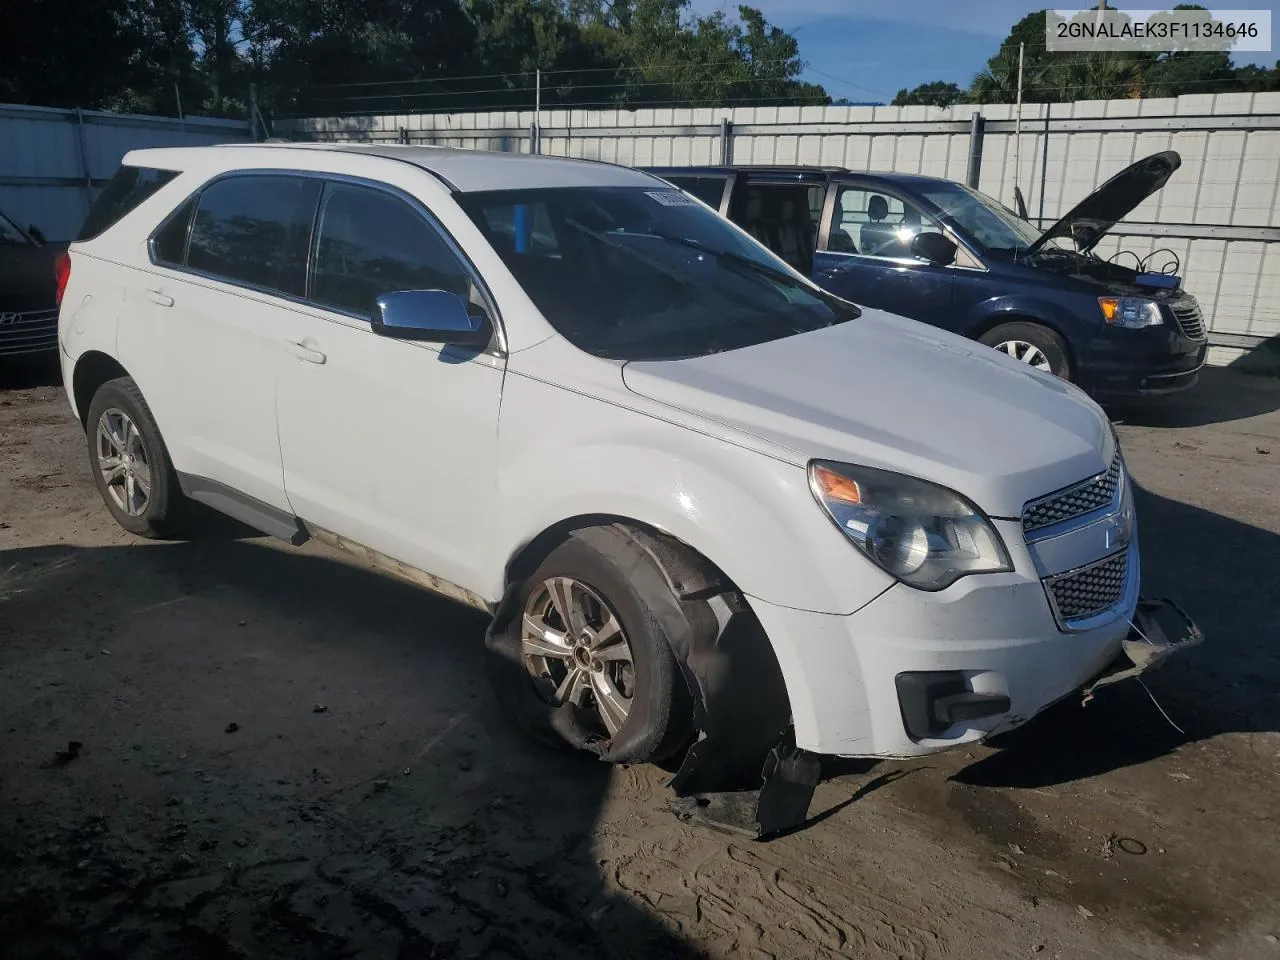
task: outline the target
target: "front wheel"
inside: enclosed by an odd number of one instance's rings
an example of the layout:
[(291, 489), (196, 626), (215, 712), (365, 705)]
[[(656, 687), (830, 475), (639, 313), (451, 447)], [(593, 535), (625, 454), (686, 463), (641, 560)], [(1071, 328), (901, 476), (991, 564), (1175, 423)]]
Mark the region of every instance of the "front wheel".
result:
[(1068, 352), (1065, 342), (1056, 332), (1037, 323), (1019, 321), (1002, 324), (990, 330), (979, 338), (980, 342), (1032, 367), (1055, 375), (1064, 380), (1071, 380), (1072, 371)]
[(687, 744), (692, 732), (692, 698), (656, 611), (679, 605), (673, 596), (649, 596), (636, 586), (635, 567), (651, 560), (627, 540), (603, 543), (572, 536), (553, 551), (519, 587), (509, 622), (491, 637), (491, 673), (498, 696), (517, 722), (545, 740), (596, 753), (616, 762), (662, 761)]

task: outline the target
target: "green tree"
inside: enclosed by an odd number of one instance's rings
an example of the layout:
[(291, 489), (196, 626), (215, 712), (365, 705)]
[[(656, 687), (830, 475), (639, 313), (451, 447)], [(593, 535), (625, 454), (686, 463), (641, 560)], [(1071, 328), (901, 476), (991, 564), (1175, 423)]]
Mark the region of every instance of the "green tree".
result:
[(965, 99), (965, 92), (953, 82), (934, 81), (919, 85), (909, 90), (905, 88), (900, 89), (892, 101), (893, 106), (922, 105), (948, 107)]

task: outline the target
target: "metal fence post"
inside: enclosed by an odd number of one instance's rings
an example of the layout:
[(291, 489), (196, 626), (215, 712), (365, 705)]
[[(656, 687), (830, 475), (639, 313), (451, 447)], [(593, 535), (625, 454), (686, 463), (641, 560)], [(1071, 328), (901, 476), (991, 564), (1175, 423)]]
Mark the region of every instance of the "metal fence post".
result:
[(252, 82), (249, 84), (248, 101), (250, 140), (255, 143), (259, 141), (259, 115), (257, 99), (257, 84)]
[(973, 189), (978, 189), (982, 158), (985, 121), (981, 113), (975, 112), (971, 119), (969, 152), (966, 176), (966, 184)]
[(1047, 182), (1048, 140), (1050, 129), (1050, 121), (1051, 103), (1046, 102), (1042, 148), (1042, 162), (1038, 219), (1042, 226), (1045, 214), (1045, 197)]
[(732, 147), (733, 125), (732, 121), (727, 117), (721, 119), (720, 142), (720, 164), (727, 166), (732, 164), (732, 159), (733, 151)]

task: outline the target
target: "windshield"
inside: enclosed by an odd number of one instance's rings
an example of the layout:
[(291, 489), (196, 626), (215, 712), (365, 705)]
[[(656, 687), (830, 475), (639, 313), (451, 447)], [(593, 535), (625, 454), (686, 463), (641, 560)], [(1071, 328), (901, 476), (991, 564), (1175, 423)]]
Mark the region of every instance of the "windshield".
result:
[(686, 194), (655, 182), (653, 187), (585, 187), (484, 192), (457, 195), (457, 199), (496, 250), (530, 298), (556, 330), (587, 353), (618, 360), (671, 359), (698, 356), (748, 346), (844, 322), (858, 315), (858, 308), (809, 284), (779, 259)]
[(31, 244), (28, 239), (4, 214), (0, 213), (0, 244), (25, 246)]
[(1041, 231), (1006, 207), (983, 193), (958, 183), (947, 181), (941, 181), (919, 189), (923, 195), (959, 224), (966, 233), (989, 253), (1002, 253), (1015, 255), (1025, 250), (1041, 236)]

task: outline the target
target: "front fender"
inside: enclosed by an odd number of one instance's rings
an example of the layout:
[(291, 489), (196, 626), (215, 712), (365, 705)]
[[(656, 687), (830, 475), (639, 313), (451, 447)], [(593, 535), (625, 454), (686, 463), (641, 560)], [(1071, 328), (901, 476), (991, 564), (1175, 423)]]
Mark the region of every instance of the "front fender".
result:
[(521, 376), (507, 377), (500, 426), (499, 490), (502, 507), (498, 551), (491, 566), (493, 595), (500, 595), (507, 561), (541, 532), (566, 520), (589, 514), (635, 520), (676, 537), (715, 564), (745, 593), (777, 605), (831, 613), (852, 613), (892, 584), (892, 580), (861, 556), (830, 522), (811, 496), (804, 469), (678, 422)]
[(1039, 323), (1052, 329), (1070, 343), (1078, 340), (1085, 327), (1084, 320), (1075, 308), (1075, 297), (1067, 294), (1060, 301), (1021, 292), (987, 299), (974, 304), (962, 319), (961, 330), (965, 336), (976, 339), (989, 329), (1000, 323), (1022, 321)]

